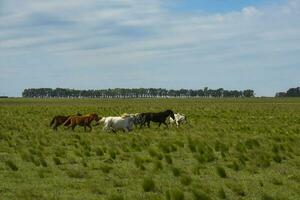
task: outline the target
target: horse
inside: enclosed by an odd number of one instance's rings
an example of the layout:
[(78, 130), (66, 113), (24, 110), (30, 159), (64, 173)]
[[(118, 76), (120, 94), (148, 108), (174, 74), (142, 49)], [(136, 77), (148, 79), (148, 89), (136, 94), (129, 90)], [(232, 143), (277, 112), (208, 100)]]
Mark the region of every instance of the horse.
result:
[(172, 125), (173, 124), (175, 123), (178, 128), (180, 124), (187, 123), (187, 118), (184, 114), (176, 113), (174, 114), (175, 118), (175, 119), (170, 118), (169, 121)]
[[(57, 129), (60, 125), (64, 124), (69, 117), (74, 116), (83, 116), (79, 113), (75, 114), (77, 115), (71, 115), (67, 116), (59, 115), (55, 116), (50, 123), (50, 127), (54, 126), (52, 127), (54, 128), (52, 129), (57, 131)], [(70, 124), (67, 124), (64, 126), (68, 125)]]
[(172, 117), (170, 118), (175, 119), (174, 113), (173, 111), (168, 109), (168, 110), (162, 112), (154, 113), (153, 112), (141, 113), (140, 116), (143, 120), (141, 127), (143, 127), (147, 122), (147, 126), (150, 127), (150, 123), (151, 121), (160, 123), (159, 124), (158, 126), (159, 128), (162, 123), (167, 127), (168, 127), (167, 122), (166, 124), (166, 120), (168, 117)]
[(140, 113), (131, 114), (125, 113), (120, 116), (122, 117), (129, 117), (133, 118), (133, 122), (135, 126), (140, 125), (143, 123), (144, 119), (141, 115)]
[(100, 116), (99, 118), (97, 114), (87, 114), (89, 115), (79, 116), (72, 116), (67, 119), (67, 121), (63, 124), (68, 128), (72, 127), (73, 132), (74, 130), (77, 125), (82, 126), (84, 126), (84, 130), (86, 131), (86, 127), (89, 127), (90, 131), (92, 130), (91, 123), (92, 121), (96, 121), (98, 123), (95, 125), (98, 125), (101, 118)]
[(104, 130), (116, 132), (118, 130), (123, 130), (124, 132), (128, 132), (132, 130), (133, 130), (134, 120), (135, 122), (134, 116), (128, 115), (122, 115), (121, 117), (117, 116), (118, 117), (104, 117), (99, 121), (104, 123)]

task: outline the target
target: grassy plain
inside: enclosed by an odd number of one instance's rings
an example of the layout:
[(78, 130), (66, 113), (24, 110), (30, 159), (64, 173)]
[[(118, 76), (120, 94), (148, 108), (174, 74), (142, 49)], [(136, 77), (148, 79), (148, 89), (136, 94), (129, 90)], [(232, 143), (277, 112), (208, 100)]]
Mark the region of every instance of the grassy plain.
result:
[[(91, 199), (132, 200), (136, 199), (151, 200), (168, 199), (172, 200), (195, 199), (203, 200), (216, 199), (225, 199), (300, 200), (300, 99), (279, 99), (265, 98), (263, 99), (147, 99), (125, 100), (73, 99), (0, 99), (0, 200), (27, 199), (67, 199), (78, 200)], [(101, 116), (108, 116), (149, 111), (160, 111), (167, 108), (187, 115), (190, 123), (179, 128), (158, 128), (153, 122), (151, 128), (136, 129), (129, 134), (121, 132), (114, 134), (104, 132), (101, 126), (95, 127), (92, 132), (84, 132), (82, 127), (77, 127), (74, 132), (61, 128), (56, 132), (49, 128), (49, 124), (53, 116), (58, 114), (97, 113)]]

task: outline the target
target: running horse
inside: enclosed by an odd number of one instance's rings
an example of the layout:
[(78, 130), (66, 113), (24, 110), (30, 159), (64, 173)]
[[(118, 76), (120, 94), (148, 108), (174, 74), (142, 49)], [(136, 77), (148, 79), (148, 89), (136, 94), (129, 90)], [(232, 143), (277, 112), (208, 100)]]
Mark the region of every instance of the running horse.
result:
[(164, 124), (167, 128), (168, 126), (166, 122), (166, 120), (169, 116), (170, 117), (175, 120), (174, 112), (173, 111), (168, 109), (168, 110), (161, 112), (156, 112), (158, 113), (152, 112), (141, 113), (139, 114), (143, 121), (141, 124), (141, 127), (143, 127), (146, 123), (149, 128), (150, 126), (150, 121), (159, 123), (158, 127), (160, 127), (161, 124)]
[[(50, 127), (54, 128), (52, 129), (55, 130), (57, 131), (57, 129), (60, 125), (64, 124), (69, 117), (74, 116), (81, 116), (80, 112), (79, 114), (78, 112), (77, 115), (68, 115), (70, 116), (57, 115), (54, 117), (50, 123)], [(70, 124), (68, 124), (68, 123), (64, 125), (66, 126)]]
[(97, 114), (87, 114), (89, 115), (79, 116), (72, 116), (67, 119), (67, 121), (63, 124), (68, 128), (72, 127), (73, 132), (74, 130), (77, 125), (82, 126), (84, 126), (84, 130), (86, 131), (86, 127), (89, 127), (90, 131), (92, 130), (91, 123), (92, 121), (96, 121), (98, 123), (95, 125), (98, 125), (101, 118), (100, 116), (99, 118)]

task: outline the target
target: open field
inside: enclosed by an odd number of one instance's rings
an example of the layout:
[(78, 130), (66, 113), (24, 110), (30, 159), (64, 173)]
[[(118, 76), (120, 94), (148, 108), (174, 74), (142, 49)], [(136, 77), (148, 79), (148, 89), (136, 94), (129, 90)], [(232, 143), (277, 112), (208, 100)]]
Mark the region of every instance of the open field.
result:
[[(134, 100), (58, 99), (0, 99), (0, 200), (27, 199), (79, 199), (109, 199), (113, 200), (154, 199), (178, 200), (189, 199), (225, 199), (300, 200), (300, 99), (267, 99), (138, 99)], [(55, 132), (49, 126), (52, 117), (59, 114), (92, 113), (97, 112), (100, 116), (119, 115), (126, 112), (131, 113), (151, 111), (160, 111), (170, 109), (187, 115), (190, 123), (179, 128), (171, 127), (167, 130), (163, 125), (158, 129), (156, 124), (151, 123), (151, 128), (136, 129), (129, 134), (121, 132), (114, 134), (104, 132), (101, 126), (95, 126), (92, 132), (84, 132), (82, 127), (76, 127), (75, 132), (59, 127), (59, 131)]]

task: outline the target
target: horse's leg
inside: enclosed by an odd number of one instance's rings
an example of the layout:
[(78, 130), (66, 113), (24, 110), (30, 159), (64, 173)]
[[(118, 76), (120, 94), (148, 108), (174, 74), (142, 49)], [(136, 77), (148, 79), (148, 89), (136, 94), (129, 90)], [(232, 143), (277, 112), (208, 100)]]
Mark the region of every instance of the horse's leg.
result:
[(53, 130), (57, 131), (57, 128), (58, 126), (56, 122), (53, 127)]
[(92, 129), (92, 128), (90, 124), (86, 125), (91, 129), (89, 130), (91, 133)]
[(168, 129), (168, 124), (166, 122), (161, 122), (167, 127)]
[(116, 130), (114, 128), (110, 127), (110, 128), (114, 134), (115, 132), (116, 134)]
[(128, 127), (124, 127), (126, 128), (124, 129), (127, 134), (129, 132), (129, 128)]
[(159, 127), (160, 127), (162, 122), (159, 122), (158, 128)]
[(147, 125), (149, 129), (150, 127), (150, 121), (147, 121)]
[[(76, 124), (75, 124), (73, 125), (72, 126), (72, 130), (73, 132), (76, 126)], [(69, 125), (68, 128), (70, 127)]]

